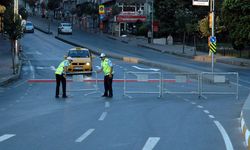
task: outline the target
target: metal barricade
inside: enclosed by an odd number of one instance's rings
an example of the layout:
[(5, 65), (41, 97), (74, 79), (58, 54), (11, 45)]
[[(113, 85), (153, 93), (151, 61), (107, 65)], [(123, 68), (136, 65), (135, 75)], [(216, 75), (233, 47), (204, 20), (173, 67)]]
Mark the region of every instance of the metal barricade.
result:
[(91, 72), (80, 72), (68, 74), (66, 74), (72, 77), (72, 82), (67, 83), (68, 89), (67, 91), (72, 92), (93, 91), (92, 92), (84, 94), (85, 96), (91, 94), (97, 93), (98, 89), (98, 83), (97, 72), (95, 71)]
[(206, 94), (225, 94), (236, 95), (236, 99), (238, 99), (238, 84), (239, 76), (237, 72), (220, 72), (222, 73), (214, 72), (202, 72), (201, 74), (200, 81), (201, 79), (200, 92), (200, 96), (207, 98), (203, 95)]
[(160, 98), (161, 96), (161, 73), (159, 72), (125, 72), (124, 75), (124, 95), (127, 96), (129, 96), (126, 94), (158, 94)]
[(170, 73), (168, 74), (162, 74), (162, 93), (165, 94), (167, 93), (172, 94), (199, 94), (199, 84), (200, 86), (199, 74), (191, 73)]

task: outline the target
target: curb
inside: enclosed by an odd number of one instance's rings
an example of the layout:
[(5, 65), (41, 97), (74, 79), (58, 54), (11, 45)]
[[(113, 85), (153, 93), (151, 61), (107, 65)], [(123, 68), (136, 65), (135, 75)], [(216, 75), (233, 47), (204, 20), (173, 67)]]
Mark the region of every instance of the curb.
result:
[(18, 70), (17, 74), (9, 76), (8, 78), (1, 81), (0, 82), (0, 86), (3, 86), (8, 84), (18, 79), (19, 79), (21, 72), (22, 64), (22, 60), (20, 60), (20, 62), (18, 66)]
[(50, 34), (53, 35), (53, 32), (49, 32), (44, 30), (37, 26), (34, 26), (36, 30), (40, 30), (38, 31), (42, 32), (46, 34)]
[[(245, 103), (241, 112), (241, 129), (243, 136), (244, 139), (247, 146), (247, 149), (250, 150), (250, 135), (249, 124), (248, 124), (246, 123), (247, 120), (248, 122), (249, 123), (249, 118), (243, 116), (250, 116), (246, 114), (250, 114), (250, 108), (249, 110), (250, 102), (250, 93)], [(247, 108), (248, 106), (248, 110)]]

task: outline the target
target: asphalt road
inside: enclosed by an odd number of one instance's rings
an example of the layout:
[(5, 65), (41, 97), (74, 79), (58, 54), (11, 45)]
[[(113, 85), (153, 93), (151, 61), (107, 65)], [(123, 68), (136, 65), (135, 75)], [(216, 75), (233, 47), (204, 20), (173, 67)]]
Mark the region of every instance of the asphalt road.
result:
[[(97, 83), (99, 90), (76, 92), (68, 91), (69, 98), (65, 99), (55, 99), (55, 82), (45, 82), (39, 79), (54, 79), (54, 69), (60, 62), (67, 50), (72, 47), (57, 40), (52, 36), (41, 33), (37, 31), (33, 34), (26, 34), (22, 41), (24, 48), (24, 64), (22, 72), (22, 76), (20, 80), (0, 89), (0, 149), (9, 150), (43, 150), (47, 149), (70, 150), (86, 149), (101, 150), (136, 150), (140, 149), (147, 150), (185, 149), (190, 150), (197, 149), (212, 150), (234, 149), (241, 150), (246, 149), (240, 130), (240, 112), (243, 102), (246, 97), (250, 87), (248, 83), (244, 83), (248, 76), (249, 70), (247, 69), (218, 64), (217, 71), (239, 71), (243, 86), (240, 86), (240, 97), (238, 101), (232, 96), (225, 96), (211, 95), (204, 99), (199, 99), (197, 95), (165, 94), (160, 99), (157, 94), (131, 94), (123, 95), (124, 89), (123, 79), (125, 71), (140, 72), (144, 71), (149, 72), (157, 72), (151, 67), (135, 64), (131, 64), (112, 59), (115, 69), (114, 86), (114, 97), (111, 99), (101, 97), (103, 90), (103, 86), (102, 82)], [(143, 53), (136, 51), (134, 46), (130, 46), (116, 41), (110, 41), (106, 38), (92, 35), (87, 35), (80, 38), (80, 34), (77, 40), (82, 40), (84, 44), (96, 48), (107, 47), (106, 51), (119, 51), (120, 54), (155, 59), (161, 62), (172, 63), (188, 67), (193, 67), (202, 71), (208, 71), (209, 64), (193, 62), (187, 59), (166, 55), (160, 55), (156, 52), (147, 49), (139, 48)], [(156, 82), (131, 82), (127, 84), (127, 91), (139, 91), (156, 92), (160, 84)], [(68, 82), (68, 90), (76, 89), (80, 88), (84, 89), (84, 86), (74, 82)], [(99, 66), (100, 62), (98, 57), (94, 59), (94, 67)], [(193, 87), (193, 84), (185, 85), (178, 85), (173, 85), (173, 89), (184, 86)], [(157, 74), (155, 73), (148, 79), (157, 79)], [(129, 77), (129, 79), (137, 79), (139, 74)], [(102, 74), (98, 74), (96, 78), (103, 79)], [(88, 86), (94, 86), (95, 82), (91, 82)], [(35, 79), (41, 82), (29, 82)], [(164, 70), (159, 71), (163, 73), (170, 73)], [(89, 79), (96, 79), (92, 75)], [(74, 38), (69, 35), (68, 38)], [(168, 81), (164, 84), (168, 85)]]

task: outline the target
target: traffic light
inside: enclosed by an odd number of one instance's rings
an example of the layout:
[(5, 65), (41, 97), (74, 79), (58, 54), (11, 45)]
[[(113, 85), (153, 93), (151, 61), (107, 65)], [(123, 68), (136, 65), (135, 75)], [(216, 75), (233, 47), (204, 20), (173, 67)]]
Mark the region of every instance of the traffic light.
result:
[(208, 22), (209, 24), (209, 28), (212, 28), (213, 22), (213, 13), (211, 11), (209, 14), (209, 18)]

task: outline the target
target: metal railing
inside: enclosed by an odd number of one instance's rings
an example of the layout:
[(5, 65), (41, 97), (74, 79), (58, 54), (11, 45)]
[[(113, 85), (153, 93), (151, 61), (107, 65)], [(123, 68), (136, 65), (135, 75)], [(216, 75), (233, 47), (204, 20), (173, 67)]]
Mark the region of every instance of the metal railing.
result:
[(238, 99), (239, 83), (239, 76), (237, 72), (202, 72), (200, 76), (200, 96), (207, 98), (203, 95), (206, 94), (214, 94), (214, 95), (218, 94), (235, 95), (236, 97), (236, 99)]
[(124, 95), (127, 96), (129, 96), (126, 94), (158, 94), (159, 97), (161, 97), (161, 73), (159, 72), (125, 72), (124, 75)]
[(97, 72), (95, 71), (92, 71), (88, 72), (83, 72), (69, 73), (66, 75), (72, 76), (72, 82), (70, 82), (66, 85), (68, 85), (69, 92), (77, 92), (88, 91), (92, 91), (92, 92), (84, 94), (85, 96), (91, 94), (97, 93), (98, 89), (98, 83)]
[(162, 94), (167, 94), (165, 93), (172, 94), (199, 94), (200, 85), (199, 74), (191, 73), (171, 73), (167, 74), (162, 74)]

